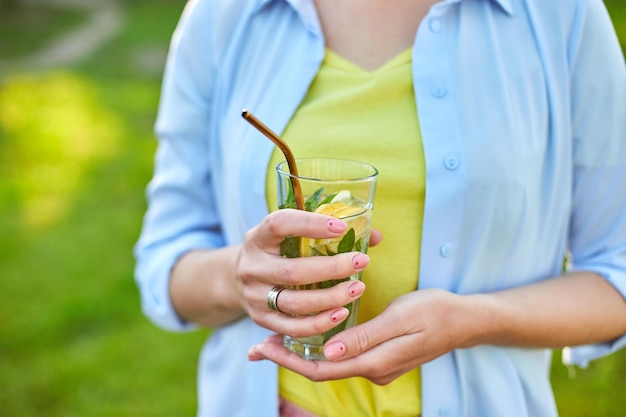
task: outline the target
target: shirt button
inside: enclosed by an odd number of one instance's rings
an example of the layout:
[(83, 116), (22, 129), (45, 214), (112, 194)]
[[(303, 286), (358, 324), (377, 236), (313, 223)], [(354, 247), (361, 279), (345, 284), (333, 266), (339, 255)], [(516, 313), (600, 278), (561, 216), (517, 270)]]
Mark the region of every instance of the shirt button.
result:
[(447, 89), (445, 87), (437, 86), (432, 88), (431, 93), (435, 98), (441, 98), (445, 97), (447, 93)]
[(441, 29), (441, 23), (439, 19), (434, 18), (429, 21), (429, 27), (432, 33), (438, 33)]
[(446, 243), (442, 245), (441, 244), (440, 251), (441, 256), (445, 257), (449, 257), (452, 253), (452, 245), (448, 243)]
[(448, 156), (444, 161), (444, 165), (447, 169), (452, 171), (457, 169), (459, 165), (459, 161), (456, 157), (452, 156)]

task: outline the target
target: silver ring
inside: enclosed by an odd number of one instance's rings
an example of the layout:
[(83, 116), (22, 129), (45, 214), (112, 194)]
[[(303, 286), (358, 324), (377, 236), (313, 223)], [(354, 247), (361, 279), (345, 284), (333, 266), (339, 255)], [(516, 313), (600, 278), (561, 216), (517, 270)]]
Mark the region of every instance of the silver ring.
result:
[(279, 295), (285, 288), (285, 287), (278, 285), (277, 285), (270, 290), (267, 295), (267, 301), (268, 307), (272, 310), (276, 312), (283, 313), (278, 307), (277, 304), (277, 300)]

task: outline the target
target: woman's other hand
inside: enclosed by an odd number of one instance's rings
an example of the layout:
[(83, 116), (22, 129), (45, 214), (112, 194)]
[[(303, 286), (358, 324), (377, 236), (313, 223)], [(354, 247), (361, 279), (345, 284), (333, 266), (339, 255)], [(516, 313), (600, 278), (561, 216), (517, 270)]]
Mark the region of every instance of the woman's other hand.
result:
[(476, 324), (472, 324), (467, 313), (469, 305), (463, 297), (438, 289), (426, 289), (404, 295), (396, 299), (378, 316), (370, 321), (344, 331), (331, 338), (325, 345), (324, 352), (328, 360), (324, 361), (313, 361), (303, 360), (297, 355), (286, 350), (283, 346), (282, 337), (275, 335), (249, 350), (249, 360), (269, 359), (284, 367), (301, 374), (314, 381), (333, 380), (356, 376), (364, 377), (377, 384), (387, 384), (412, 369), (466, 344), (471, 340)]

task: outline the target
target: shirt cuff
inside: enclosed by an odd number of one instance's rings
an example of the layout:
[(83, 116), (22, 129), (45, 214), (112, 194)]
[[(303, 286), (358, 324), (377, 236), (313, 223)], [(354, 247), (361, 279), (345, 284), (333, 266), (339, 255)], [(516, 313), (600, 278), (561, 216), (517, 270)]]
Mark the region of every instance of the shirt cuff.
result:
[[(590, 361), (606, 356), (619, 350), (626, 347), (626, 335), (623, 335), (611, 341), (572, 347), (567, 347), (563, 349), (562, 360), (565, 365), (576, 365), (583, 368), (587, 367)], [(626, 299), (626, 273), (623, 269), (601, 265), (586, 264), (578, 266), (572, 270), (580, 270), (596, 272), (613, 285), (618, 292)]]
[(562, 362), (566, 365), (576, 365), (582, 368), (586, 368), (590, 361), (606, 356), (619, 350), (626, 346), (626, 335), (624, 335), (610, 342), (586, 345), (574, 347), (567, 347), (562, 350)]
[(187, 322), (178, 315), (171, 302), (169, 290), (170, 273), (177, 260), (186, 252), (196, 249), (207, 249), (219, 246), (216, 242), (212, 241), (211, 236), (204, 233), (193, 233), (180, 237), (175, 240), (152, 247), (136, 247), (135, 254), (137, 261), (135, 272), (135, 279), (141, 295), (142, 310), (145, 316), (158, 326), (167, 330), (181, 332), (190, 331), (196, 329), (198, 324)]

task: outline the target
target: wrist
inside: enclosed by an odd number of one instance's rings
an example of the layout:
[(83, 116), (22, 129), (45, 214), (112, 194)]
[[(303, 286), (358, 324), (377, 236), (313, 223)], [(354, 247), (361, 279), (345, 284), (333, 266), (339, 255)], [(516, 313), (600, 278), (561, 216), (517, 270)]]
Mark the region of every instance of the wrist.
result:
[(473, 294), (462, 296), (460, 313), (463, 332), (466, 336), (461, 342), (461, 348), (468, 348), (486, 344), (495, 344), (505, 328), (507, 320), (503, 319), (504, 313), (501, 307), (495, 298), (489, 294)]
[(241, 293), (236, 279), (235, 268), (240, 247), (228, 247), (220, 249), (197, 249), (184, 254), (173, 268), (170, 281), (170, 294), (174, 307), (179, 315), (185, 320), (209, 327), (219, 326), (237, 319), (245, 314)]

